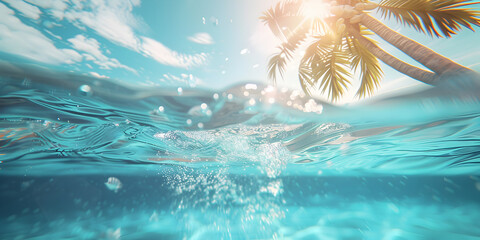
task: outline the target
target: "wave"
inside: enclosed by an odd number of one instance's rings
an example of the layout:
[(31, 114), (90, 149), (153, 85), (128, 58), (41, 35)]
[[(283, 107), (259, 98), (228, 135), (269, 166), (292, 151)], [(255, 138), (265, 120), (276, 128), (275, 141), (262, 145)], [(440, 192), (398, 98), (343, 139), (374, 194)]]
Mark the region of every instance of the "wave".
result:
[(465, 174), (479, 172), (478, 157), (480, 149), (478, 78), (453, 78), (435, 88), (413, 94), (379, 99), (347, 107), (339, 107), (307, 96), (300, 92), (259, 84), (247, 83), (216, 91), (207, 89), (141, 86), (79, 74), (63, 72), (31, 65), (22, 65), (0, 62), (0, 135), (1, 173), (16, 175), (27, 173), (34, 175), (84, 173), (95, 173), (99, 171), (113, 171), (131, 175), (141, 171), (153, 172), (164, 167), (213, 168), (227, 168), (230, 173), (251, 174), (263, 174), (272, 178), (279, 175), (322, 175), (407, 174)]

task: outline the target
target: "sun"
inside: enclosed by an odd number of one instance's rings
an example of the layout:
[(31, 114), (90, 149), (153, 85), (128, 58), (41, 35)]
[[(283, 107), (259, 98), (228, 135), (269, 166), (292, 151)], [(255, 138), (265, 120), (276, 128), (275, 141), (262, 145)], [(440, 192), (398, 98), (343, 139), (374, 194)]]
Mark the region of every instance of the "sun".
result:
[(323, 18), (327, 17), (330, 13), (330, 5), (322, 1), (318, 0), (307, 0), (304, 2), (303, 9), (303, 13), (306, 17), (311, 19), (318, 18)]

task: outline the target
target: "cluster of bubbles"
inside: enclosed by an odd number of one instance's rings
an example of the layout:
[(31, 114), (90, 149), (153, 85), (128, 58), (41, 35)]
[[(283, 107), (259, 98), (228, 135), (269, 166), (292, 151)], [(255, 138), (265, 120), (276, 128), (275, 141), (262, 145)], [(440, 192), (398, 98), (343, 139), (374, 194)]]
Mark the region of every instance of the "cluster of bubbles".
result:
[[(254, 228), (272, 237), (276, 228), (271, 226), (279, 219), (284, 217), (285, 213), (281, 206), (285, 201), (282, 195), (283, 191), (283, 182), (279, 177), (292, 157), (289, 151), (282, 143), (277, 141), (258, 144), (257, 140), (263, 136), (286, 130), (284, 124), (273, 129), (263, 125), (260, 129), (241, 124), (219, 129), (203, 130), (203, 121), (208, 121), (223, 104), (242, 106), (245, 113), (256, 111), (255, 107), (269, 106), (277, 102), (268, 99), (275, 97), (276, 91), (273, 87), (260, 88), (255, 84), (248, 84), (227, 92), (211, 94), (211, 101), (205, 101), (188, 109), (186, 122), (187, 126), (195, 126), (202, 130), (197, 131), (185, 130), (177, 130), (164, 133), (157, 133), (155, 137), (162, 140), (167, 138), (166, 144), (179, 145), (175, 148), (169, 145), (168, 150), (176, 149), (183, 152), (187, 149), (194, 155), (200, 152), (199, 148), (204, 149), (214, 145), (217, 152), (212, 155), (216, 163), (214, 172), (207, 169), (193, 170), (186, 167), (172, 173), (168, 182), (175, 194), (175, 201), (172, 207), (172, 214), (179, 217), (181, 221), (188, 221), (189, 214), (185, 214), (192, 209), (199, 209), (207, 219), (203, 229), (214, 229), (226, 232), (238, 228)], [(265, 177), (257, 178), (250, 178), (249, 182), (245, 182), (230, 172), (231, 163), (246, 161)], [(219, 216), (233, 216), (240, 222), (230, 222), (222, 224), (218, 221)], [(199, 143), (196, 147), (185, 146), (182, 142)]]
[[(217, 103), (221, 104), (228, 102), (243, 103), (244, 107), (244, 113), (249, 114), (255, 114), (264, 109), (270, 107), (274, 104), (280, 104), (298, 110), (309, 113), (315, 113), (320, 114), (323, 110), (323, 106), (313, 99), (306, 100), (306, 96), (303, 92), (297, 91), (291, 91), (288, 97), (288, 90), (284, 88), (279, 91), (272, 86), (259, 87), (257, 84), (249, 83), (238, 88), (234, 88), (220, 94), (215, 92), (212, 96), (213, 100), (211, 104), (217, 105)], [(214, 109), (205, 102), (192, 107), (188, 112), (189, 117), (185, 120), (185, 124), (190, 127), (195, 125), (200, 129), (204, 128), (206, 120), (208, 122), (214, 113)], [(87, 85), (80, 85), (77, 92), (82, 96), (92, 96), (93, 90), (91, 86)], [(165, 110), (165, 106), (160, 106), (152, 111), (151, 110), (151, 115), (159, 115), (163, 114)], [(178, 86), (177, 91), (178, 96), (184, 95), (184, 89)], [(156, 120), (165, 120), (167, 117)], [(280, 102), (276, 100), (280, 98)]]
[[(208, 105), (207, 103), (202, 103), (202, 104), (192, 107), (188, 112), (189, 115), (199, 120), (208, 120), (212, 115), (212, 111)], [(190, 126), (193, 124), (192, 118), (191, 120), (190, 118), (186, 120), (187, 125)], [(204, 125), (203, 122), (198, 122), (197, 125), (198, 128), (202, 129)]]
[[(323, 105), (317, 101), (306, 96), (303, 92), (297, 91), (290, 91), (286, 88), (278, 89), (272, 86), (263, 86), (252, 83), (248, 83), (241, 86), (233, 88), (221, 93), (216, 92), (211, 95), (211, 100), (200, 103), (189, 108), (183, 121), (186, 127), (191, 128), (203, 129), (218, 111), (224, 110), (227, 103), (242, 107), (240, 114), (245, 114), (254, 115), (260, 112), (268, 113), (271, 110), (280, 107), (285, 107), (307, 113), (321, 114), (323, 111)], [(156, 115), (156, 120), (168, 120), (168, 114), (164, 114), (165, 106), (159, 106), (158, 108), (151, 111), (151, 115)], [(178, 96), (184, 96), (184, 89), (178, 86), (177, 91)], [(159, 118), (158, 116), (164, 116)]]
[[(185, 214), (193, 209), (199, 209), (204, 220), (202, 229), (208, 229), (227, 233), (234, 232), (235, 229), (243, 231), (247, 229), (252, 229), (245, 232), (258, 231), (263, 235), (270, 236), (276, 233), (270, 231), (274, 230), (274, 222), (280, 218), (286, 217), (280, 205), (286, 202), (282, 196), (283, 190), (283, 184), (281, 180), (277, 179), (271, 180), (251, 179), (246, 182), (228, 173), (228, 168), (221, 168), (214, 171), (209, 171), (206, 173), (200, 173), (185, 169), (185, 171), (177, 171), (168, 182), (175, 193), (175, 201), (172, 207), (173, 211), (172, 214), (178, 217), (182, 221), (188, 221), (190, 214)], [(230, 219), (235, 219), (235, 221), (222, 221), (223, 217)]]

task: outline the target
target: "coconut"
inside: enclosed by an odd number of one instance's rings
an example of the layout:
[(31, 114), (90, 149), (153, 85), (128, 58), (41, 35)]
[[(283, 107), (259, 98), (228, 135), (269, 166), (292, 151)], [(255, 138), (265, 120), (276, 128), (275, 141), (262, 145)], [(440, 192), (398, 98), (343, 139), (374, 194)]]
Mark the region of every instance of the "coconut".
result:
[(378, 4), (377, 3), (369, 2), (370, 3), (365, 3), (363, 11), (364, 10), (372, 10), (378, 7)]
[(365, 3), (358, 3), (355, 5), (355, 9), (361, 11), (363, 11), (365, 8)]
[(334, 15), (340, 17), (344, 14), (344, 10), (343, 5), (339, 6), (335, 6), (331, 7), (331, 8), (330, 12)]
[(344, 5), (344, 12), (343, 17), (348, 18), (349, 18), (353, 17), (356, 13), (356, 11), (352, 6), (348, 5)]
[(360, 14), (358, 15), (356, 15), (349, 19), (351, 20), (349, 22), (352, 24), (360, 23), (361, 21), (362, 15)]

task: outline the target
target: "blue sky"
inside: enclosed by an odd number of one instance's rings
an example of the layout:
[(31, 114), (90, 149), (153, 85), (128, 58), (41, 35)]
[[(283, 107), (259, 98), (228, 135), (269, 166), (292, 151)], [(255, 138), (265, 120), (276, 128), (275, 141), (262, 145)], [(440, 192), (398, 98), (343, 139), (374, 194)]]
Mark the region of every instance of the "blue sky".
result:
[[(267, 8), (274, 5), (278, 0), (177, 0), (173, 1), (137, 0), (0, 0), (0, 57), (16, 61), (27, 61), (54, 68), (147, 85), (193, 86), (219, 89), (244, 81), (268, 82), (266, 73), (268, 57), (276, 51), (275, 46), (280, 43), (258, 18)], [(450, 39), (438, 39), (425, 36), (392, 21), (384, 21), (392, 28), (471, 68), (480, 71), (480, 48), (477, 33), (466, 30)], [(419, 88), (422, 84), (401, 75), (384, 65), (385, 77), (378, 94), (389, 92), (408, 87)], [(299, 88), (296, 73), (297, 65), (294, 59), (286, 74), (286, 80), (282, 84), (292, 88)], [(382, 43), (383, 48), (409, 62), (415, 64), (393, 47)], [(354, 95), (356, 88), (354, 83), (354, 88), (340, 103), (355, 101)]]

